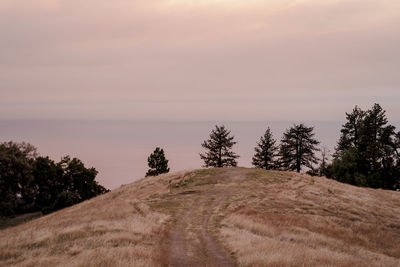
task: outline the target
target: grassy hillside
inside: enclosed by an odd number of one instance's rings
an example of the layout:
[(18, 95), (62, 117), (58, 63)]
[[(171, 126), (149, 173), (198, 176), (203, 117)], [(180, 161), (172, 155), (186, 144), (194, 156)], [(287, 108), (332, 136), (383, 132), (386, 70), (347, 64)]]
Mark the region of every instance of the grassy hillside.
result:
[(0, 230), (0, 265), (39, 266), (67, 265), (72, 266), (180, 266), (184, 265), (197, 266), (322, 266), (400, 266), (400, 192), (360, 188), (338, 183), (331, 180), (292, 173), (241, 168), (224, 169), (205, 169), (146, 178), (91, 200), (23, 224)]

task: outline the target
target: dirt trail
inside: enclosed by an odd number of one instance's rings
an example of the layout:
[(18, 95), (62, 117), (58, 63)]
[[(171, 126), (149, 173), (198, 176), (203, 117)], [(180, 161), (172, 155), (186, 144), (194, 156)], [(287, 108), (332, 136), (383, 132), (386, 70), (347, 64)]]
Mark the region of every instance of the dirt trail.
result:
[(223, 249), (213, 236), (216, 230), (215, 221), (224, 199), (227, 197), (227, 193), (222, 190), (213, 189), (213, 190), (192, 194), (188, 199), (184, 207), (177, 215), (177, 221), (169, 236), (169, 266), (235, 266), (234, 262), (228, 252)]

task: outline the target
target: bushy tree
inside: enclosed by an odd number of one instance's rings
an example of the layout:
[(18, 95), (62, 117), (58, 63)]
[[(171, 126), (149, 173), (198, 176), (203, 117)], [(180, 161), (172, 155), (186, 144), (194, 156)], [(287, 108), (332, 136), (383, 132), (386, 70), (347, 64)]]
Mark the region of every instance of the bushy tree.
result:
[(28, 143), (22, 143), (6, 142), (0, 144), (0, 215), (10, 215), (16, 212), (21, 212), (21, 209), (31, 209), (35, 194), (34, 187), (32, 186), (34, 178), (32, 174), (32, 165), (37, 155), (36, 148)]
[(49, 212), (68, 205), (77, 203), (108, 191), (94, 180), (98, 172), (93, 168), (85, 168), (84, 164), (78, 159), (74, 158), (66, 157), (57, 163), (47, 157), (40, 157), (37, 155), (36, 148), (27, 143), (20, 143), (9, 142), (0, 144), (0, 215), (11, 215), (15, 213), (21, 213), (40, 210)]
[(54, 202), (51, 206), (48, 206), (43, 209), (43, 213), (45, 213), (45, 214), (50, 212), (68, 207), (78, 203), (82, 202), (83, 200), (77, 191), (71, 191), (65, 190), (58, 194), (57, 197)]
[(160, 174), (167, 173), (171, 170), (169, 169), (168, 165), (168, 161), (165, 156), (164, 150), (158, 147), (154, 150), (154, 151), (148, 158), (148, 166), (151, 168), (146, 172), (146, 177), (149, 176), (156, 176)]
[(60, 164), (57, 164), (52, 160), (48, 157), (38, 157), (33, 164), (32, 170), (32, 174), (34, 178), (34, 185), (36, 193), (35, 200), (35, 204), (37, 208), (42, 209), (50, 205), (56, 201), (58, 194), (62, 192), (60, 184), (63, 176), (63, 170)]
[(95, 179), (98, 173), (96, 169), (92, 167), (87, 169), (80, 159), (74, 158), (71, 159), (68, 155), (61, 160), (60, 164), (63, 169), (63, 177), (61, 183), (63, 191), (75, 192), (79, 195), (80, 199), (85, 200), (89, 199), (103, 193), (108, 192), (103, 186), (99, 185)]
[[(356, 185), (378, 188), (395, 189), (399, 187), (399, 164), (398, 153), (399, 145), (397, 142), (397, 135), (395, 131), (395, 127), (389, 124), (385, 112), (379, 104), (375, 104), (371, 109), (364, 111), (356, 107), (350, 114), (346, 113), (347, 122), (342, 126), (341, 135), (336, 148), (335, 158), (331, 167), (330, 177), (340, 181)], [(346, 142), (346, 140), (356, 140), (352, 142)], [(353, 130), (357, 124), (357, 131)]]
[(255, 167), (264, 169), (268, 170), (270, 169), (274, 169), (278, 168), (276, 159), (278, 152), (278, 146), (276, 145), (276, 141), (273, 137), (269, 126), (263, 136), (261, 136), (260, 140), (255, 148), (255, 154), (252, 159), (252, 163)]
[(59, 163), (55, 164), (50, 160), (42, 160), (43, 166), (40, 168), (46, 172), (43, 173), (49, 174), (48, 178), (54, 175), (55, 179), (47, 179), (47, 186), (53, 189), (53, 192), (46, 195), (44, 195), (49, 197), (49, 201), (44, 203), (41, 207), (43, 213), (48, 213), (63, 208), (76, 204), (109, 191), (95, 181), (98, 172), (94, 167), (86, 168), (82, 161), (80, 159), (64, 156)]
[(308, 127), (303, 124), (299, 124), (292, 127), (285, 132), (281, 141), (280, 150), (280, 163), (282, 168), (286, 170), (294, 170), (300, 172), (303, 166), (313, 169), (313, 164), (317, 164), (318, 160), (314, 153), (318, 150), (317, 146), (320, 142), (314, 139), (313, 127)]
[(206, 140), (202, 143), (202, 147), (206, 149), (206, 151), (204, 154), (200, 154), (201, 159), (204, 160), (204, 167), (219, 167), (217, 168), (233, 166), (232, 167), (238, 166), (236, 159), (240, 157), (232, 151), (232, 147), (238, 142), (233, 141), (234, 137), (230, 135), (232, 133), (223, 126), (215, 126), (215, 129), (211, 133), (208, 140)]

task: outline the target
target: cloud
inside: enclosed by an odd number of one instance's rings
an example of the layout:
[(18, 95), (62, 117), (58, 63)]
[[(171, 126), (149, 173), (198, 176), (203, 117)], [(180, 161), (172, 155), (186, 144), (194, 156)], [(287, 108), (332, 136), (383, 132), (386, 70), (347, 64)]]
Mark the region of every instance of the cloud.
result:
[[(398, 1), (364, 1), (356, 0), (344, 1), (334, 0), (274, 1), (198, 0), (128, 1), (124, 0), (112, 1), (99, 0), (79, 1), (33, 0), (21, 2), (6, 0), (0, 2), (0, 90), (2, 94), (0, 111), (3, 118), (49, 117), (62, 118), (138, 118), (153, 119), (165, 116), (177, 119), (206, 119), (211, 117), (227, 119), (246, 118), (288, 119), (294, 116), (315, 119), (332, 118), (344, 112), (342, 98), (351, 99), (352, 105), (379, 101), (396, 112), (391, 101), (399, 98), (398, 88), (400, 84), (398, 74), (400, 55), (398, 48), (400, 44), (400, 18)], [(327, 111), (314, 112), (328, 105)]]

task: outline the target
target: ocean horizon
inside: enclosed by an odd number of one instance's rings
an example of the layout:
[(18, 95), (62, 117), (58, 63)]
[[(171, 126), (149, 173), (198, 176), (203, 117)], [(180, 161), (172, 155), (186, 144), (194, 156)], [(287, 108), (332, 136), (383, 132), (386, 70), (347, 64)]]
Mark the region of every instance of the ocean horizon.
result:
[[(147, 170), (147, 158), (157, 146), (164, 148), (172, 172), (201, 168), (203, 163), (198, 155), (203, 151), (201, 144), (207, 138), (215, 125), (225, 125), (235, 137), (236, 144), (232, 149), (239, 155), (238, 166), (251, 167), (251, 161), (257, 141), (264, 133), (267, 127), (271, 128), (275, 138), (279, 142), (284, 131), (295, 123), (301, 122), (280, 121), (154, 121), (120, 120), (0, 120), (1, 141), (28, 142), (37, 147), (40, 156), (47, 156), (56, 161), (67, 155), (81, 159), (87, 167), (95, 167), (99, 172), (96, 180), (104, 186), (110, 189), (114, 189), (124, 184), (130, 183), (144, 177)], [(305, 125), (315, 127), (315, 138), (321, 142), (319, 148), (326, 147), (333, 153), (336, 143), (339, 138), (341, 126), (345, 121), (304, 121)], [(400, 124), (391, 122), (398, 129)]]

